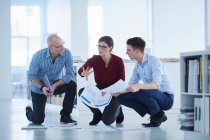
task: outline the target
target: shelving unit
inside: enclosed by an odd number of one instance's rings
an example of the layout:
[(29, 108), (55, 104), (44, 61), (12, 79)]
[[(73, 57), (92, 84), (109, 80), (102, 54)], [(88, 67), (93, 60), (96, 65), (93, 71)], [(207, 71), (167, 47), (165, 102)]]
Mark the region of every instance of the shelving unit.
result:
[(198, 140), (196, 139), (209, 140), (210, 138), (210, 134), (209, 130), (210, 126), (209, 118), (210, 114), (209, 115), (210, 109), (209, 104), (210, 103), (205, 100), (210, 100), (209, 77), (210, 72), (208, 69), (208, 61), (210, 61), (210, 50), (207, 50), (203, 51), (191, 52), (181, 53), (180, 56), (180, 76), (181, 103), (181, 108), (185, 108), (189, 107), (195, 110), (191, 113), (194, 114), (192, 130), (184, 131), (184, 138), (187, 140)]

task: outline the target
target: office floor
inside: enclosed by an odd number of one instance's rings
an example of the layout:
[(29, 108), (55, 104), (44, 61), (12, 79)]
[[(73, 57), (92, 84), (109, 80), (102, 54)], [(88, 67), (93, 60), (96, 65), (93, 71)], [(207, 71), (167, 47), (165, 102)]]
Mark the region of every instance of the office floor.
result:
[[(25, 126), (29, 123), (25, 116), (25, 106), (32, 103), (30, 101), (22, 99), (13, 99), (11, 100), (4, 100), (0, 101), (0, 107), (1, 105), (0, 114), (0, 139), (5, 140), (15, 140), (19, 139), (24, 140), (45, 140), (50, 139), (48, 140), (54, 139), (65, 140), (69, 139), (76, 140), (106, 140), (110, 139), (119, 140), (168, 140), (184, 140), (183, 131), (179, 131), (179, 124), (177, 120), (177, 115), (180, 111), (173, 109), (167, 112), (168, 120), (159, 127), (157, 128), (152, 128), (135, 130), (123, 131), (122, 130), (116, 131), (110, 131), (98, 130), (98, 131), (91, 129), (60, 129), (54, 128), (30, 130), (21, 130), (21, 127)], [(125, 109), (124, 111), (125, 119), (122, 125), (125, 128), (131, 128), (131, 127), (135, 128), (141, 126), (141, 122), (147, 122), (148, 116), (141, 118), (137, 115), (137, 113), (132, 110)], [(59, 113), (59, 107), (55, 109), (52, 105), (47, 105), (46, 112), (46, 117), (45, 122), (58, 123), (60, 118)], [(87, 126), (92, 117), (91, 113), (87, 111), (80, 111), (78, 116), (78, 112), (75, 111), (73, 115), (72, 115), (74, 119), (78, 121), (78, 125)], [(115, 123), (111, 126), (116, 127)], [(104, 125), (100, 122), (100, 126)]]

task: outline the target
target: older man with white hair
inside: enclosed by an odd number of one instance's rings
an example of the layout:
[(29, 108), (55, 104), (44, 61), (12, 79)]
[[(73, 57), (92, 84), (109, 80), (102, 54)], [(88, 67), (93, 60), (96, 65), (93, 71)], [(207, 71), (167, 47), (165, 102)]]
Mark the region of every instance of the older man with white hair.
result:
[[(65, 124), (70, 123), (77, 124), (77, 122), (71, 118), (70, 114), (71, 114), (76, 93), (76, 84), (73, 80), (74, 73), (73, 68), (73, 61), (71, 53), (67, 48), (64, 48), (64, 41), (56, 34), (50, 34), (47, 39), (48, 47), (38, 51), (34, 54), (29, 67), (28, 77), (31, 83), (31, 95), (32, 99), (33, 109), (29, 106), (26, 107), (26, 115), (28, 120), (36, 124), (41, 124), (44, 122), (45, 114), (45, 109), (47, 98), (53, 95), (59, 95), (65, 93), (62, 110), (60, 112), (61, 117), (60, 122)], [(44, 84), (42, 80), (43, 76), (47, 76), (49, 80), (51, 86), (51, 90)], [(62, 75), (63, 67), (66, 71), (65, 75)]]

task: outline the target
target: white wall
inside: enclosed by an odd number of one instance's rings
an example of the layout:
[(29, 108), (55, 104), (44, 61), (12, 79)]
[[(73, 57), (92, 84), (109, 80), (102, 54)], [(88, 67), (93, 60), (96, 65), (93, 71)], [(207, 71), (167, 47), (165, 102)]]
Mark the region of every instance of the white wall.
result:
[[(107, 35), (111, 36), (114, 40), (114, 53), (124, 58), (125, 58), (129, 59), (127, 55), (125, 54), (126, 50), (126, 42), (128, 38), (136, 36), (140, 36), (144, 38), (147, 42), (148, 38), (148, 7), (148, 0), (105, 0), (101, 1), (95, 0), (89, 0), (89, 5), (92, 6), (101, 6), (102, 10), (102, 19), (101, 23), (102, 23), (101, 27), (102, 27), (101, 35)], [(100, 36), (97, 37), (100, 38)]]
[(207, 4), (206, 2), (206, 9), (207, 7), (206, 12), (206, 29), (207, 27), (206, 32), (207, 32), (206, 35), (206, 44), (209, 50), (210, 48), (210, 0), (206, 0)]
[(72, 41), (71, 43), (73, 55), (80, 56), (81, 56), (83, 60), (87, 60), (85, 59), (88, 58), (88, 54), (89, 50), (88, 45), (88, 29), (87, 14), (88, 0), (72, 0), (71, 3), (71, 41)]
[(174, 103), (173, 108), (180, 108), (180, 62), (165, 62), (164, 64), (165, 70), (168, 75), (170, 82), (174, 92)]
[(153, 44), (154, 44), (153, 48), (156, 56), (163, 58), (168, 57), (166, 58), (174, 57), (179, 58), (179, 53), (181, 52), (201, 50), (205, 49), (205, 40), (204, 7), (204, 0), (153, 0), (153, 15), (154, 13), (153, 22), (153, 34), (154, 40)]
[(0, 17), (1, 20), (0, 25), (0, 40), (1, 44), (0, 59), (1, 60), (0, 63), (1, 68), (0, 71), (0, 93), (0, 99), (8, 99), (12, 97), (12, 93), (11, 88), (12, 90), (11, 77), (11, 39), (10, 18), (10, 1), (0, 1), (0, 10), (1, 8)]
[(47, 0), (46, 5), (47, 8), (46, 12), (46, 25), (47, 23), (46, 30), (47, 34), (45, 34), (43, 35), (45, 39), (44, 40), (43, 45), (46, 45), (43, 47), (47, 47), (46, 41), (47, 37), (50, 33), (58, 33), (59, 36), (63, 39), (65, 43), (65, 47), (70, 49), (72, 48), (71, 43), (71, 1), (67, 0), (58, 1), (56, 0)]

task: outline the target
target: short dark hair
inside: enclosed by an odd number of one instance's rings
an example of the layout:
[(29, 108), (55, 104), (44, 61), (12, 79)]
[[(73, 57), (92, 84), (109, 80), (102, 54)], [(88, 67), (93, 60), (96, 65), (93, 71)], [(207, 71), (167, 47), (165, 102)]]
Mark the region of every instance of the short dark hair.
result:
[(113, 50), (114, 45), (114, 43), (113, 39), (109, 36), (101, 36), (103, 37), (99, 38), (98, 43), (101, 42), (105, 42), (110, 48), (111, 46)]
[(130, 45), (134, 48), (138, 49), (142, 52), (144, 52), (144, 49), (146, 45), (145, 41), (141, 38), (139, 37), (132, 37), (134, 38), (129, 38), (126, 43), (128, 44), (126, 45)]

